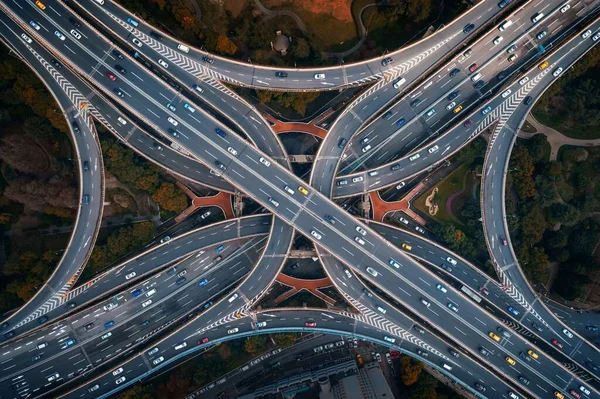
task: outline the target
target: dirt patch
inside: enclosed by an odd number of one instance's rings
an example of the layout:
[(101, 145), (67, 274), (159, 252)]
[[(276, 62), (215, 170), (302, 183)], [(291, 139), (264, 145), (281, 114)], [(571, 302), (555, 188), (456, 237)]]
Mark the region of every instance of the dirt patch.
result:
[(262, 0), (261, 2), (268, 8), (273, 8), (282, 9), (288, 7), (290, 11), (294, 11), (298, 9), (303, 9), (314, 14), (326, 14), (342, 22), (353, 22), (353, 19), (351, 9), (352, 0), (317, 0), (297, 2), (292, 2), (288, 0)]
[(432, 191), (430, 195), (425, 199), (425, 206), (428, 207), (429, 215), (434, 216), (436, 215), (439, 209), (439, 208), (438, 204), (434, 202), (434, 199), (438, 192), (438, 188), (436, 186)]
[(231, 12), (231, 14), (233, 18), (237, 18), (241, 12), (246, 6), (249, 3), (245, 0), (224, 0), (223, 3), (225, 9)]

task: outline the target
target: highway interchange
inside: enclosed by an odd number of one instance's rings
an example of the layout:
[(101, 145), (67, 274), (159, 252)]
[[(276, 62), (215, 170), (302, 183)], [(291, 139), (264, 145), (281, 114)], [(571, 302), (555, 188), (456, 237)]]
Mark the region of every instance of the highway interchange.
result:
[[(273, 218), (272, 231), (266, 243), (258, 237), (237, 249), (215, 270), (216, 276), (229, 265), (233, 268), (236, 260), (243, 252), (245, 261), (243, 275), (239, 280), (223, 272), (218, 285), (227, 286), (239, 283), (226, 297), (205, 309), (206, 292), (200, 291), (191, 283), (168, 293), (160, 291), (159, 303), (147, 304), (148, 310), (158, 307), (159, 312), (172, 308), (173, 302), (181, 299), (185, 288), (189, 289), (194, 299), (193, 304), (200, 308), (202, 313), (161, 341), (165, 359), (177, 360), (175, 346), (182, 342), (199, 349), (197, 342), (206, 331), (216, 332), (210, 340), (239, 337), (252, 326), (249, 321), (240, 322), (253, 314), (251, 307), (266, 290), (282, 266), (290, 246), (294, 228), (317, 243), (320, 256), (328, 273), (344, 296), (365, 318), (365, 324), (374, 323), (378, 328), (364, 326), (369, 331), (364, 334), (341, 329), (337, 323), (330, 329), (327, 320), (320, 318), (318, 324), (329, 332), (333, 331), (349, 334), (357, 334), (368, 339), (390, 344), (384, 337), (395, 336), (394, 343), (414, 356), (416, 348), (405, 348), (405, 342), (416, 345), (430, 354), (426, 360), (439, 367), (443, 364), (436, 358), (441, 356), (444, 362), (449, 362), (448, 350), (443, 348), (434, 335), (421, 337), (412, 318), (395, 310), (392, 303), (397, 302), (410, 314), (422, 316), (419, 322), (428, 324), (437, 336), (443, 335), (458, 349), (474, 359), (458, 363), (460, 368), (477, 375), (490, 390), (481, 395), (493, 397), (507, 397), (508, 391), (523, 392), (530, 396), (541, 397), (553, 394), (555, 390), (568, 394), (569, 390), (580, 385), (588, 386), (591, 391), (589, 397), (597, 397), (595, 380), (582, 379), (559, 363), (564, 357), (546, 345), (540, 348), (515, 332), (498, 343), (490, 339), (488, 334), (502, 324), (497, 315), (504, 312), (503, 319), (509, 318), (502, 305), (503, 311), (492, 314), (473, 303), (453, 286), (446, 283), (446, 277), (421, 266), (396, 247), (400, 242), (388, 242), (381, 236), (382, 230), (355, 219), (328, 199), (331, 193), (341, 151), (328, 156), (332, 161), (317, 172), (317, 160), (311, 180), (311, 187), (318, 187), (319, 193), (289, 172), (285, 151), (262, 117), (252, 117), (253, 109), (228, 91), (212, 90), (215, 77), (231, 82), (235, 78), (227, 77), (222, 73), (243, 67), (241, 63), (230, 62), (232, 66), (223, 67), (218, 76), (201, 72), (202, 80), (196, 74), (198, 70), (188, 71), (189, 62), (200, 62), (195, 51), (191, 53), (190, 60), (170, 49), (165, 50), (169, 41), (158, 42), (124, 22), (123, 10), (108, 1), (102, 7), (92, 0), (80, 2), (79, 6), (103, 10), (105, 5), (115, 7), (112, 13), (92, 13), (99, 19), (107, 26), (122, 45), (131, 41), (131, 32), (144, 44), (137, 50), (153, 62), (157, 57), (152, 51), (159, 51), (171, 65), (168, 73), (187, 87), (197, 84), (207, 84), (203, 93), (211, 93), (215, 98), (205, 99), (202, 95), (202, 102), (217, 108), (227, 105), (226, 116), (239, 108), (243, 118), (235, 118), (235, 123), (224, 123), (222, 118), (216, 118), (199, 105), (194, 113), (185, 112), (181, 103), (189, 100), (190, 92), (176, 91), (162, 78), (157, 77), (152, 70), (137, 62), (124, 51), (123, 65), (127, 65), (127, 74), (118, 77), (118, 87), (104, 75), (114, 69), (114, 45), (85, 23), (78, 29), (88, 40), (79, 40), (67, 34), (64, 41), (52, 33), (55, 28), (67, 33), (71, 28), (70, 14), (61, 3), (47, 2), (46, 10), (42, 10), (31, 2), (21, 6), (13, 2), (2, 3), (3, 12), (2, 20), (12, 33), (5, 38), (8, 42), (19, 41), (18, 46), (24, 45), (19, 32), (25, 29), (28, 35), (53, 52), (54, 56), (77, 75), (81, 76), (105, 96), (97, 106), (93, 98), (96, 111), (102, 115), (128, 144), (156, 162), (186, 177), (203, 162), (206, 166), (203, 173), (192, 176), (193, 180), (204, 182), (207, 176), (214, 176), (209, 180), (214, 188), (217, 181), (229, 189), (233, 186), (252, 197), (277, 216)], [(464, 112), (476, 111), (468, 117), (473, 120), (473, 130), (462, 128), (465, 118), (453, 122), (453, 128), (442, 134), (435, 143), (429, 143), (416, 153), (423, 153), (418, 162), (410, 163), (407, 156), (393, 162), (403, 164), (391, 174), (386, 172), (386, 180), (374, 185), (347, 184), (339, 187), (348, 188), (348, 193), (359, 194), (366, 190), (379, 189), (399, 182), (442, 160), (457, 150), (472, 137), (474, 132), (480, 132), (495, 122), (502, 126), (512, 120), (509, 132), (513, 132), (522, 120), (526, 108), (519, 105), (526, 95), (537, 95), (553, 81), (553, 73), (558, 65), (565, 65), (565, 69), (591, 48), (593, 43), (590, 37), (582, 38), (575, 33), (567, 42), (545, 58), (549, 60), (550, 66), (541, 72), (534, 61), (526, 71), (515, 71), (515, 78), (506, 78), (507, 83), (501, 88), (490, 87), (494, 92), (471, 94), (472, 106), (465, 103)], [(47, 329), (80, 331), (82, 343), (78, 343), (63, 349), (58, 342), (69, 334), (61, 332), (48, 355), (44, 355), (42, 363), (32, 366), (30, 356), (4, 352), (10, 360), (6, 367), (12, 367), (14, 362), (15, 373), (4, 378), (0, 397), (6, 392), (8, 396), (35, 391), (35, 395), (41, 395), (82, 373), (88, 372), (83, 364), (101, 364), (125, 353), (132, 343), (129, 334), (122, 331), (136, 327), (135, 333), (140, 333), (145, 311), (134, 305), (144, 302), (136, 299), (127, 302), (126, 311), (134, 314), (120, 314), (125, 320), (105, 330), (93, 327), (83, 333), (75, 326), (91, 308), (83, 309), (56, 323), (32, 334), (43, 334)], [(526, 299), (525, 307), (531, 310), (518, 319), (528, 329), (536, 320), (545, 327), (542, 332), (529, 330), (546, 342), (555, 338), (563, 342), (568, 350), (566, 353), (579, 368), (597, 376), (593, 366), (600, 363), (600, 357), (596, 348), (580, 337), (569, 339), (561, 332), (562, 326), (542, 303), (529, 296), (532, 292), (523, 279), (521, 273), (509, 274), (512, 283)], [(465, 37), (462, 30), (474, 9), (480, 9), (484, 23), (501, 10), (491, 2), (482, 2), (443, 30), (416, 45), (411, 46), (406, 52), (400, 51), (394, 55), (396, 66), (404, 56), (407, 61), (416, 56), (416, 48), (420, 47), (421, 54), (424, 47), (435, 48), (436, 44), (442, 43), (432, 54), (436, 55), (436, 60), (430, 60), (414, 70), (409, 68), (406, 76), (407, 86), (445, 56), (435, 52), (441, 48), (450, 53), (460, 46)], [(496, 30), (477, 40), (480, 46), (473, 45), (484, 75), (495, 76), (500, 71), (492, 60), (510, 44), (510, 40), (523, 40), (531, 23), (529, 19), (539, 8), (535, 2), (525, 2), (521, 7), (526, 16), (519, 18), (524, 23), (507, 33), (506, 46), (497, 52), (492, 46), (491, 55), (481, 43), (487, 43), (485, 38), (497, 36)], [(559, 13), (561, 2), (543, 2), (544, 11), (548, 9), (548, 14), (534, 30), (556, 26), (552, 15), (558, 15), (559, 26), (549, 33), (549, 40), (554, 40), (563, 33), (559, 28), (578, 21), (595, 33), (600, 26), (596, 21), (579, 21), (585, 16), (592, 13), (596, 4), (591, 2), (571, 7), (574, 13)], [(344, 113), (334, 125), (320, 149), (340, 150), (339, 141), (343, 135), (348, 135), (348, 159), (354, 159), (356, 152), (354, 133), (366, 118), (358, 118), (352, 112)], [(484, 217), (492, 217), (485, 223), (487, 236), (493, 258), (503, 264), (516, 264), (516, 259), (507, 256), (494, 240), (504, 231), (503, 209), (487, 210), (486, 206), (501, 206), (498, 201), (488, 202), (484, 201)], [(79, 353), (85, 360), (80, 367), (52, 381), (46, 381), (51, 370), (44, 370), (45, 356), (66, 360), (75, 353)], [(397, 78), (398, 74), (396, 69), (373, 90), (360, 101), (371, 105), (375, 111), (398, 95), (390, 87)], [(369, 78), (380, 78), (381, 59), (325, 71), (340, 83), (350, 70), (352, 75), (370, 73)], [(426, 79), (421, 90), (410, 92), (416, 97), (427, 95), (430, 104), (444, 104), (444, 109), (438, 108), (440, 114), (446, 111), (446, 97), (451, 88), (442, 87), (447, 80), (442, 80), (428, 87), (437, 90), (429, 94), (424, 87), (428, 83)], [(502, 179), (512, 144), (512, 136), (504, 134), (492, 144), (503, 142), (507, 148), (498, 148), (500, 159), (493, 162), (496, 168), (505, 168), (494, 173), (492, 178)], [(291, 311), (300, 322), (292, 323), (290, 317), (279, 317), (280, 324), (273, 326), (279, 330), (285, 328), (306, 329), (302, 322), (315, 316), (302, 316), (302, 311)], [(99, 377), (99, 381), (103, 381), (94, 395), (109, 394), (118, 388), (115, 382), (119, 377), (112, 375), (112, 371)], [(316, 83), (307, 74), (318, 73), (311, 70), (298, 72), (298, 79), (286, 79), (278, 84), (285, 86), (289, 82), (291, 90), (304, 79), (307, 88)], [(146, 357), (142, 351), (140, 355), (144, 359), (145, 369), (138, 374), (132, 370), (127, 370), (126, 386), (136, 380), (132, 376), (138, 376), (161, 363), (153, 364), (154, 358)], [(357, 278), (357, 274), (370, 284), (377, 286), (384, 298), (364, 296), (362, 282)], [(362, 131), (364, 136), (371, 129), (391, 132), (389, 124), (383, 122), (391, 119), (380, 119), (381, 112), (372, 124)], [(274, 73), (268, 68), (258, 68), (252, 65), (252, 77), (245, 75), (243, 84), (253, 84), (259, 74)], [(397, 106), (391, 107), (394, 121), (409, 106), (407, 98), (403, 97)], [(451, 374), (470, 389), (474, 389), (472, 378), (458, 372), (457, 366)], [(540, 357), (532, 363), (523, 360), (518, 356), (528, 348), (532, 348)], [(357, 129), (339, 129), (341, 119), (351, 113)], [(463, 72), (461, 82), (455, 82), (465, 96), (470, 87), (470, 79)], [(143, 282), (146, 291), (150, 285), (160, 283), (152, 280), (174, 278), (164, 272)], [(508, 384), (476, 364), (488, 364), (507, 378)], [(192, 251), (191, 248), (166, 256), (165, 262), (174, 262)], [(174, 314), (151, 334), (157, 333), (185, 314)], [(418, 255), (415, 250), (415, 255), (437, 267), (440, 256)], [(132, 118), (140, 124), (154, 128), (153, 136), (146, 134), (133, 123)], [(400, 143), (395, 151), (413, 154), (414, 147)], [(483, 346), (494, 351), (492, 357), (482, 356), (479, 350)], [(102, 313), (98, 323), (106, 323), (113, 310)], [(427, 149), (437, 143), (441, 149), (429, 157)], [(112, 343), (107, 354), (99, 348), (107, 339)], [(226, 334), (237, 322), (241, 323), (239, 333)], [(184, 148), (185, 152), (168, 150), (172, 142)], [(503, 192), (491, 192), (484, 187), (484, 194), (502, 198)], [(510, 367), (504, 360), (508, 355), (517, 361), (516, 365)], [(459, 312), (455, 312), (447, 307), (448, 300), (458, 305)], [(132, 357), (127, 363), (138, 368), (140, 358)], [(35, 29), (28, 23), (33, 20), (44, 27), (44, 31)], [(208, 169), (219, 170), (224, 180), (218, 179), (214, 173), (206, 173)], [(484, 116), (478, 111), (489, 105), (493, 110)], [(236, 128), (242, 130), (250, 142), (234, 133)], [(10, 343), (7, 347), (18, 345), (28, 337), (23, 337)], [(20, 53), (30, 51), (32, 43), (26, 43), (25, 48), (17, 49)], [(451, 61), (441, 69), (447, 71), (459, 61)], [(427, 298), (430, 304), (424, 312), (421, 298)], [(446, 293), (434, 288), (441, 283), (448, 288)], [(139, 265), (141, 274), (151, 273), (152, 268), (143, 269), (143, 265)], [(518, 81), (527, 75), (531, 82), (522, 85)], [(512, 94), (505, 97), (498, 95), (510, 87)], [(180, 111), (176, 112), (164, 106), (167, 102), (173, 105)], [(375, 276), (359, 265), (368, 266), (376, 271)], [(501, 182), (492, 183), (493, 190), (501, 189)], [(383, 306), (388, 309), (384, 316), (376, 309)], [(19, 377), (18, 371), (27, 369), (27, 377)], [(574, 33), (584, 32), (587, 28), (579, 25)], [(194, 316), (197, 309), (188, 309), (186, 315)], [(518, 376), (525, 376), (531, 383), (524, 384)], [(476, 273), (469, 268), (464, 267), (463, 274)], [(117, 117), (127, 118), (127, 124), (120, 123)], [(352, 270), (351, 277), (347, 276), (345, 270), (348, 266)], [(404, 240), (426, 241), (414, 236)], [(129, 289), (119, 295), (125, 297), (131, 293)], [(382, 163), (388, 161), (385, 154), (380, 156)], [(499, 298), (503, 292), (500, 288), (494, 295)], [(421, 114), (432, 107), (428, 106), (419, 110)], [(27, 387), (21, 385), (20, 380), (27, 380)], [(168, 121), (168, 117), (175, 120), (177, 126)], [(219, 67), (217, 61), (208, 69)], [(373, 127), (380, 121), (384, 123), (378, 128)], [(191, 257), (180, 262), (193, 262)], [(62, 312), (56, 312), (52, 317), (59, 317)], [(108, 332), (112, 332), (111, 336), (101, 339)], [(79, 389), (90, 390), (89, 384)], [(351, 104), (357, 111), (360, 104)], [(389, 170), (390, 164), (379, 167)], [(162, 283), (173, 287), (177, 286), (173, 283)], [(376, 108), (377, 101), (385, 102)], [(335, 73), (341, 73), (341, 77), (335, 78)], [(119, 90), (124, 97), (119, 96), (115, 90)], [(357, 226), (366, 233), (357, 232)], [(364, 107), (361, 111), (367, 112), (369, 107)], [(306, 194), (302, 194), (300, 187), (306, 190)], [(274, 199), (279, 205), (274, 204), (269, 198)], [(474, 283), (464, 280), (465, 284), (469, 285)], [(143, 89), (137, 86), (143, 81)], [(374, 99), (381, 94), (382, 100)], [(118, 114), (123, 109), (127, 114)], [(176, 135), (170, 132), (175, 127)], [(425, 289), (422, 282), (431, 288)], [(199, 104), (199, 98), (192, 98)], [(8, 386), (19, 385), (16, 389)], [(216, 131), (217, 127), (224, 137)], [(486, 280), (479, 274), (481, 281)], [(332, 218), (337, 223), (331, 224)], [(365, 243), (360, 243), (356, 236)], [(185, 161), (190, 164), (182, 166)], [(156, 266), (167, 266), (163, 263)], [(244, 256), (250, 253), (254, 256)]]

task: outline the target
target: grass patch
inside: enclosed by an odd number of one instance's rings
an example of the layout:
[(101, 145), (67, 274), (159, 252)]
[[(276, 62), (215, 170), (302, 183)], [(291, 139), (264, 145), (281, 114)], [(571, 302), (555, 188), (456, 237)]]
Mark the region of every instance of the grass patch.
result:
[[(446, 202), (451, 195), (463, 189), (464, 179), (467, 172), (468, 174), (468, 165), (462, 165), (447, 176), (440, 182), (420, 196), (413, 202), (413, 206), (424, 214), (442, 223), (453, 222), (458, 222), (448, 214), (446, 210)], [(435, 216), (429, 213), (429, 209), (425, 204), (426, 198), (431, 195), (435, 188), (437, 188), (438, 192), (435, 199), (438, 205), (438, 210)]]
[(578, 125), (575, 121), (571, 121), (567, 115), (554, 112), (548, 113), (544, 111), (536, 106), (532, 111), (533, 115), (540, 123), (556, 130), (565, 136), (572, 138), (585, 140), (598, 139), (600, 138), (600, 127), (587, 127)]
[(569, 184), (567, 182), (561, 181), (558, 185), (558, 193), (563, 200), (563, 201), (567, 203), (571, 201), (573, 199), (574, 193), (574, 188)]
[(525, 121), (520, 130), (524, 132), (525, 133), (536, 133), (537, 131), (537, 129), (527, 121)]

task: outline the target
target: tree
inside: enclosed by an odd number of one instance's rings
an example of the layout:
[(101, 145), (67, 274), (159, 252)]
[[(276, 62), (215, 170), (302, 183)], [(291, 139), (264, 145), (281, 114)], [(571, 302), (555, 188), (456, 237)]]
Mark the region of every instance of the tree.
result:
[(536, 134), (529, 140), (528, 145), (529, 149), (529, 153), (533, 161), (537, 163), (543, 160), (545, 153), (545, 149), (550, 147), (547, 138), (547, 136), (543, 134)]
[(291, 346), (296, 342), (297, 334), (293, 333), (279, 333), (281, 334), (276, 334), (272, 335), (272, 337), (279, 347), (284, 348), (290, 347)]
[(153, 399), (154, 395), (152, 390), (149, 386), (143, 385), (135, 385), (130, 388), (119, 396), (118, 399)]
[(187, 208), (188, 204), (187, 198), (185, 194), (177, 187), (173, 184), (169, 182), (163, 182), (159, 189), (156, 191), (152, 197), (154, 201), (160, 205), (160, 207), (168, 211), (175, 212), (180, 212)]
[(233, 41), (223, 34), (219, 34), (217, 40), (216, 50), (222, 54), (231, 55), (235, 54), (237, 51), (237, 47)]
[(454, 161), (458, 163), (464, 163), (470, 166), (478, 159), (483, 159), (486, 151), (486, 144), (485, 140), (480, 137), (478, 137), (466, 146), (462, 148), (459, 152), (454, 155)]
[(570, 226), (577, 224), (581, 218), (581, 215), (578, 209), (571, 205), (557, 202), (552, 204), (549, 209), (549, 215), (551, 220)]
[(522, 243), (527, 247), (537, 244), (542, 238), (547, 225), (543, 214), (540, 208), (536, 206), (529, 206), (523, 214), (521, 221)]
[(310, 56), (310, 50), (311, 52), (310, 46), (307, 40), (306, 39), (301, 37), (296, 40), (295, 41), (292, 46), (291, 50), (293, 55), (298, 58), (302, 59), (306, 58)]
[(535, 184), (532, 177), (534, 169), (533, 161), (526, 148), (521, 145), (517, 145), (514, 150), (511, 159), (514, 163), (513, 179), (514, 178), (513, 184), (518, 196), (522, 199), (532, 198), (535, 194)]
[(401, 380), (405, 386), (409, 386), (415, 384), (418, 380), (420, 375), (423, 368), (423, 363), (414, 360), (409, 356), (403, 355), (399, 357), (400, 367)]
[(248, 354), (253, 354), (262, 351), (265, 347), (267, 343), (268, 336), (263, 334), (264, 335), (255, 335), (247, 337), (244, 343), (244, 348)]

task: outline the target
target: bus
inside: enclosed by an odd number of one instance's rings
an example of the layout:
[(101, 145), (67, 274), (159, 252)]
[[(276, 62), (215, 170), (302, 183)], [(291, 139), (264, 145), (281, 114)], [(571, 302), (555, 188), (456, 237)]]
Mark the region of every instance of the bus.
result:
[(481, 303), (481, 297), (479, 296), (472, 290), (466, 286), (462, 284), (460, 290), (477, 303)]

